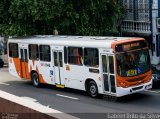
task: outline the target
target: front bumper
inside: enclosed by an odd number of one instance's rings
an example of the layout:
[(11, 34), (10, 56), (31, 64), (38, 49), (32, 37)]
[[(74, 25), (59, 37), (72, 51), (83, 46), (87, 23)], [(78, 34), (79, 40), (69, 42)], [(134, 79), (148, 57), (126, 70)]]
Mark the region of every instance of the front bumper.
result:
[(119, 97), (131, 94), (142, 91), (149, 89), (153, 88), (152, 87), (152, 80), (150, 80), (150, 81), (144, 84), (142, 84), (140, 85), (127, 88), (118, 87), (116, 88), (117, 90), (116, 96)]

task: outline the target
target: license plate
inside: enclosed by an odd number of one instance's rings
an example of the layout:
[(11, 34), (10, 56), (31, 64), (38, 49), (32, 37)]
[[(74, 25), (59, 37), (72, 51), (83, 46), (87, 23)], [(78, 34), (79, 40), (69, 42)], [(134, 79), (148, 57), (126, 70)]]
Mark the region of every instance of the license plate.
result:
[(137, 70), (128, 70), (127, 72), (127, 76), (130, 76), (137, 75)]

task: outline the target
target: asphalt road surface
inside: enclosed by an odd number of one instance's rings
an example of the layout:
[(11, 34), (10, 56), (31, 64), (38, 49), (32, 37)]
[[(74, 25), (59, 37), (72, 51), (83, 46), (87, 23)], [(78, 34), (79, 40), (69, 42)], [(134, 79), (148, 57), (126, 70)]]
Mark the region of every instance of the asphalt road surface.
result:
[[(113, 117), (112, 113), (122, 114), (125, 113), (131, 113), (129, 114), (136, 113), (142, 113), (147, 114), (148, 118), (149, 116), (148, 114), (156, 113), (160, 113), (160, 89), (154, 89), (138, 93), (132, 95), (126, 96), (117, 101), (111, 101), (104, 98), (100, 98), (96, 99), (89, 97), (84, 91), (80, 91), (67, 88), (63, 89), (56, 88), (55, 86), (49, 85), (45, 85), (41, 88), (36, 88), (32, 85), (31, 81), (27, 81), (19, 79), (9, 74), (7, 68), (0, 68), (0, 90), (7, 92), (12, 94), (41, 104), (60, 111), (66, 113), (68, 113), (74, 116), (85, 119), (94, 119), (109, 118)], [(150, 115), (153, 116), (155, 115)]]

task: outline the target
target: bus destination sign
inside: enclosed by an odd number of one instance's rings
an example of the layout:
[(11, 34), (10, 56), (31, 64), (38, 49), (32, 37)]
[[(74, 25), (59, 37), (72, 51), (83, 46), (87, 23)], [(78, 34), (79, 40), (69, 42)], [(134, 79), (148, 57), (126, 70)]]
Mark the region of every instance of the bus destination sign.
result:
[(136, 48), (138, 48), (140, 44), (141, 43), (136, 42), (138, 43), (131, 43), (122, 45), (124, 51), (129, 50)]
[(116, 45), (116, 49), (115, 47), (116, 51), (117, 52), (125, 52), (126, 51), (138, 49), (147, 47), (147, 43), (144, 41), (139, 41), (137, 42), (133, 42), (122, 44), (120, 44)]

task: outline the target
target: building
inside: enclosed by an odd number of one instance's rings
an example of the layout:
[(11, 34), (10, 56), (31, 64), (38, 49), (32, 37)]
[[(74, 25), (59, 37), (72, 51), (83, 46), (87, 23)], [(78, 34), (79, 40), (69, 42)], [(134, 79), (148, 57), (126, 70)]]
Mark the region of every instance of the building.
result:
[(5, 55), (7, 52), (7, 44), (8, 38), (2, 37), (0, 37), (0, 55)]
[(121, 35), (124, 36), (134, 36), (143, 37), (148, 41), (151, 52), (150, 51), (151, 57), (151, 63), (154, 64), (159, 64), (160, 62), (160, 0), (120, 0), (120, 4), (125, 7), (125, 16), (121, 24)]

